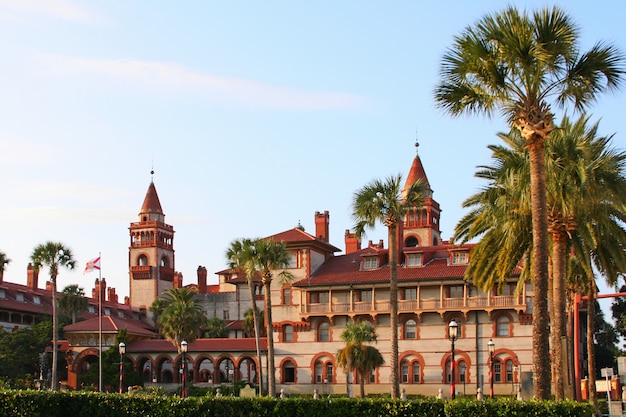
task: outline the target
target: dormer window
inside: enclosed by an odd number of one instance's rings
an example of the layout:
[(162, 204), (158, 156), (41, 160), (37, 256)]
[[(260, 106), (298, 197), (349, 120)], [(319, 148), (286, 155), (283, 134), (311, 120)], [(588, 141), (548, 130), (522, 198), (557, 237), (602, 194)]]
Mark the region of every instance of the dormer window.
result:
[(16, 301), (20, 302), (24, 302), (24, 294), (20, 292), (19, 292), (17, 293), (16, 294)]
[(412, 253), (406, 255), (406, 266), (409, 267), (415, 267), (422, 266), (422, 254), (420, 253)]
[(454, 251), (452, 255), (452, 264), (455, 265), (467, 264), (468, 262), (468, 253), (465, 251)]
[(89, 313), (91, 314), (95, 314), (95, 307), (93, 305), (89, 305), (88, 310)]
[(6, 299), (5, 291), (4, 289), (0, 289), (0, 298), (4, 299), (5, 297)]
[(369, 257), (365, 257), (363, 261), (363, 269), (367, 270), (372, 269), (376, 269), (378, 266), (378, 258), (375, 256), (371, 256)]
[(33, 300), (34, 304), (39, 305), (41, 304), (41, 299), (39, 295), (33, 295)]

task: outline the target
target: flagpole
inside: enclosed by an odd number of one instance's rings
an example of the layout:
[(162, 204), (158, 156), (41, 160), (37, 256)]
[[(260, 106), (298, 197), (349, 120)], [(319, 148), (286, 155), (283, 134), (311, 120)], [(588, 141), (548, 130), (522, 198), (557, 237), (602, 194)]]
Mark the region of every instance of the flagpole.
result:
[[(98, 319), (99, 317), (99, 392), (102, 392), (102, 354), (103, 356), (102, 347), (102, 279), (101, 268), (102, 267), (98, 268), (99, 274), (98, 296), (99, 306)], [(101, 264), (101, 252), (99, 252), (100, 266)]]

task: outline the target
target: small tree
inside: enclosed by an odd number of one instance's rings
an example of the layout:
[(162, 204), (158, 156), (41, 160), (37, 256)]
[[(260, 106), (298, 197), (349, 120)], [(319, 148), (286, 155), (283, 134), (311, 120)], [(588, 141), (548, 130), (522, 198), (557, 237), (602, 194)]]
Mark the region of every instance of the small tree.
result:
[(78, 287), (78, 285), (73, 284), (64, 288), (59, 297), (59, 309), (61, 313), (71, 318), (71, 322), (72, 324), (76, 323), (76, 317), (88, 308), (88, 300), (85, 296), (83, 288)]

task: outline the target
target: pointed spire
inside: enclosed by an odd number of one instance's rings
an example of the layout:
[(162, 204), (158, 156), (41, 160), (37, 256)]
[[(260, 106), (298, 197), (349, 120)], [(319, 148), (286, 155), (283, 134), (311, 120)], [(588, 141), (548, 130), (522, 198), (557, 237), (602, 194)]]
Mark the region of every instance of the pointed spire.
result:
[(151, 170), (151, 181), (146, 194), (139, 216), (141, 221), (152, 220), (164, 221), (164, 215), (157, 192), (153, 180), (154, 174), (154, 170)]
[(415, 146), (416, 150), (416, 154), (411, 167), (407, 175), (407, 179), (405, 183), (404, 189), (407, 188), (421, 178), (425, 182), (428, 189), (432, 196), (432, 190), (420, 158), (418, 152), (419, 143), (416, 137)]

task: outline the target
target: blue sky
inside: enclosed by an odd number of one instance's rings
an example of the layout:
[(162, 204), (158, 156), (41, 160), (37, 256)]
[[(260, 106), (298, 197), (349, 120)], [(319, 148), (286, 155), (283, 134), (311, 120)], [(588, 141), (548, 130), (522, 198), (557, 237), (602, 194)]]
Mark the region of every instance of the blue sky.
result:
[[(344, 230), (351, 228), (350, 207), (352, 193), (373, 179), (407, 172), (415, 154), (414, 141), (419, 137), (419, 152), (442, 211), (441, 227), (446, 240), (463, 214), (462, 201), (483, 185), (473, 176), (477, 165), (489, 163), (488, 144), (498, 143), (495, 133), (507, 130), (502, 120), (477, 117), (451, 118), (435, 107), (432, 95), (442, 54), (461, 30), (489, 12), (501, 10), (507, 3), (499, 1), (263, 1), (142, 1), (0, 0), (0, 183), (0, 249), (13, 260), (5, 274), (6, 281), (26, 283), (26, 265), (35, 246), (48, 240), (61, 241), (72, 249), (79, 266), (75, 272), (61, 272), (59, 285), (78, 283), (90, 293), (96, 274), (81, 275), (85, 262), (102, 252), (103, 275), (121, 296), (128, 295), (128, 227), (137, 217), (154, 168), (154, 179), (168, 223), (175, 227), (176, 269), (184, 274), (184, 284), (195, 282), (197, 265), (205, 265), (211, 274), (225, 268), (225, 250), (234, 238), (264, 236), (287, 230), (300, 223), (310, 232), (314, 232), (314, 211), (330, 211), (331, 244), (344, 249)], [(626, 51), (623, 2), (568, 1), (561, 4), (581, 27), (581, 41), (586, 49), (598, 40), (611, 41)], [(603, 96), (590, 110), (593, 120), (601, 119), (600, 134), (615, 134), (613, 146), (626, 149), (622, 128), (626, 92)], [(541, 1), (513, 2), (528, 9), (554, 4)], [(366, 240), (387, 239), (383, 228), (367, 234)]]

